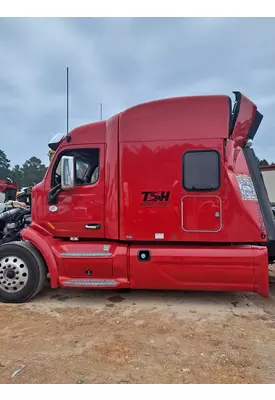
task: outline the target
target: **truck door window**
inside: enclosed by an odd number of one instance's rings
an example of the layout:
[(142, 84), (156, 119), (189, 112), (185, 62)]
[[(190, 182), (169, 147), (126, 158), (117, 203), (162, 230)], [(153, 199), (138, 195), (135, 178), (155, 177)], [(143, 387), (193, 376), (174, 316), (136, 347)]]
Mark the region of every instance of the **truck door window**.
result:
[(70, 150), (62, 152), (59, 156), (53, 169), (52, 182), (52, 188), (61, 182), (60, 174), (61, 160), (61, 156), (75, 156), (75, 161), (76, 173), (75, 171), (76, 180), (75, 184), (79, 186), (80, 185), (87, 185), (94, 184), (98, 181), (99, 175), (99, 149), (79, 149), (75, 150)]
[(203, 150), (199, 151), (188, 151), (183, 154), (183, 186), (186, 190), (191, 191), (210, 191), (217, 190), (220, 185), (220, 156), (218, 151), (214, 150)]

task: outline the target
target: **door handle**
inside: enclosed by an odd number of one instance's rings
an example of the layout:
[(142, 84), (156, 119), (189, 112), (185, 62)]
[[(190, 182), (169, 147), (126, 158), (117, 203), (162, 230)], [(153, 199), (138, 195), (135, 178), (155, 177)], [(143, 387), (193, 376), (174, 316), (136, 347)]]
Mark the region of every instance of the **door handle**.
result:
[(86, 229), (95, 230), (100, 229), (101, 225), (102, 224), (86, 224), (85, 227)]

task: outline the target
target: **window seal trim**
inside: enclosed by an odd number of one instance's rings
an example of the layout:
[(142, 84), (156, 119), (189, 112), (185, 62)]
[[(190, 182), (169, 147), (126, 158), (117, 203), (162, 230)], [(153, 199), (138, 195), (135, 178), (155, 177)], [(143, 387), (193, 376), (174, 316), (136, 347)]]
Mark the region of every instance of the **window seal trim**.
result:
[[(188, 192), (213, 192), (218, 190), (219, 188), (220, 190), (221, 182), (221, 156), (219, 151), (215, 149), (208, 149), (204, 150), (188, 150), (183, 153), (182, 158), (182, 187)], [(218, 185), (216, 188), (196, 189), (190, 189), (185, 186), (184, 181), (184, 158), (187, 153), (201, 153), (204, 152), (212, 152), (217, 153), (218, 157)]]

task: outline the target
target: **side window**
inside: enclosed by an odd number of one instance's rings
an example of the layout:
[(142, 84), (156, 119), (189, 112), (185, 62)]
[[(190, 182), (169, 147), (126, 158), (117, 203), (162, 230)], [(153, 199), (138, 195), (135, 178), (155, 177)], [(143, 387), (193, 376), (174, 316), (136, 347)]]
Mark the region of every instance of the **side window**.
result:
[(220, 185), (220, 156), (218, 152), (214, 150), (203, 150), (199, 151), (188, 151), (183, 154), (183, 186), (186, 190), (191, 191), (210, 191), (217, 190)]
[(52, 178), (52, 187), (58, 185), (61, 181), (61, 170), (60, 172), (61, 164), (61, 156), (74, 156), (75, 160), (75, 164), (76, 170), (75, 172), (76, 180), (75, 184), (79, 186), (84, 185), (89, 185), (94, 184), (98, 181), (99, 177), (99, 149), (93, 149), (84, 149), (68, 150), (61, 153), (60, 154), (53, 169)]

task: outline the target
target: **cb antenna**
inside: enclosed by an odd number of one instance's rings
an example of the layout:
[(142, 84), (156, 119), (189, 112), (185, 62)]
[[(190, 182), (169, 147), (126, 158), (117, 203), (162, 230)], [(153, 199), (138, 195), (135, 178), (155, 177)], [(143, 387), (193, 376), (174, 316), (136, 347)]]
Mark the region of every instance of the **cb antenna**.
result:
[(103, 105), (104, 104), (100, 103), (100, 120), (102, 120), (103, 114)]
[(66, 139), (68, 143), (70, 142), (71, 138), (69, 135), (69, 69), (67, 66), (66, 71), (66, 129), (67, 133), (66, 135)]
[(66, 71), (66, 128), (67, 134), (68, 136), (69, 128), (69, 69), (67, 66)]

